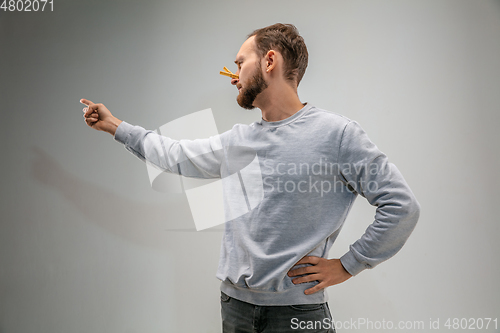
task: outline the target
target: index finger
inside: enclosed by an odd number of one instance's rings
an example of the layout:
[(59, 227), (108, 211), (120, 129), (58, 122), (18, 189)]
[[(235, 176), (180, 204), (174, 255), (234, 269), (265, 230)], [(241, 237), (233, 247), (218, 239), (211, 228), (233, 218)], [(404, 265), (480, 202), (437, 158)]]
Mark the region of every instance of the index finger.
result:
[(319, 257), (313, 256), (305, 256), (294, 265), (305, 264), (317, 264), (319, 261)]
[(81, 103), (88, 106), (95, 103), (92, 102), (92, 101), (84, 99), (80, 99), (80, 103)]

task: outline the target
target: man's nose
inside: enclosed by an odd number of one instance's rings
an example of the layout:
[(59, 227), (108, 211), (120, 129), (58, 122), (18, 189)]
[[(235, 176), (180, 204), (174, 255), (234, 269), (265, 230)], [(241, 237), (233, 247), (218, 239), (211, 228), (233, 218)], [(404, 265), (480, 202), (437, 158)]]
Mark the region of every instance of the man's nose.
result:
[(231, 79), (231, 83), (232, 85), (236, 85), (239, 81), (239, 79), (233, 79), (235, 78)]

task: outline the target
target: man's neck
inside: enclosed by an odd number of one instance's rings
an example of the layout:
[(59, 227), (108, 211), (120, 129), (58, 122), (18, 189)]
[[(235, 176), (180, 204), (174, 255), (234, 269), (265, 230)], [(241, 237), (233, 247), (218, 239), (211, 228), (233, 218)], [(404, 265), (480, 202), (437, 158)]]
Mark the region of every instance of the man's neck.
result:
[(270, 86), (259, 97), (259, 102), (256, 106), (260, 108), (262, 112), (262, 118), (266, 121), (273, 122), (285, 119), (291, 116), (303, 108), (304, 104), (300, 100), (297, 94), (297, 91), (291, 87), (287, 87), (277, 90), (272, 90)]

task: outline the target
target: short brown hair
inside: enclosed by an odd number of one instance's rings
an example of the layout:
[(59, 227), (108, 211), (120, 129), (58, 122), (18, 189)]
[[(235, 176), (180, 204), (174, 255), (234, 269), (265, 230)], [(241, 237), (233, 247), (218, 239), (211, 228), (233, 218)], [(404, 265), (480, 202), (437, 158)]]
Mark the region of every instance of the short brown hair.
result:
[(277, 23), (273, 25), (256, 30), (247, 36), (249, 38), (255, 35), (256, 51), (262, 58), (271, 48), (277, 50), (282, 56), (284, 60), (284, 75), (285, 79), (296, 82), (298, 86), (304, 74), (308, 64), (308, 52), (304, 41), (297, 29), (294, 25)]

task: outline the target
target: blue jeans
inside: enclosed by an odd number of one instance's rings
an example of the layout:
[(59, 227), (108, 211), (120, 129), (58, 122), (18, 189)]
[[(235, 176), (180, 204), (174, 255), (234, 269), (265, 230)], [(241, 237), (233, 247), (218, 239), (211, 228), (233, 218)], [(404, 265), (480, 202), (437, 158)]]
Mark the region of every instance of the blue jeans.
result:
[(238, 300), (229, 296), (221, 291), (221, 310), (223, 333), (312, 333), (335, 333), (334, 325), (329, 308), (327, 303), (298, 305), (278, 306), (259, 306)]

